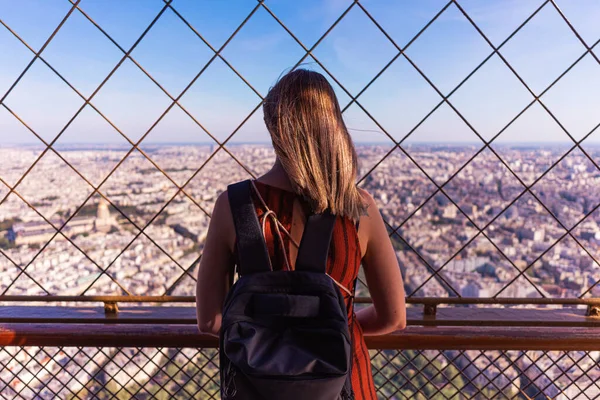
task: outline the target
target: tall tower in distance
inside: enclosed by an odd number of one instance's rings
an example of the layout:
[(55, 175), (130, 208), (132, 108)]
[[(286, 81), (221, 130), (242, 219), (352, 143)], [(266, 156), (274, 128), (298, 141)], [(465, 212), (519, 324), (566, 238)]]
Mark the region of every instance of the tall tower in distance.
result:
[(103, 232), (108, 232), (115, 223), (114, 218), (110, 214), (110, 212), (107, 201), (103, 198), (101, 198), (98, 204), (97, 214), (96, 219), (94, 224), (96, 231)]

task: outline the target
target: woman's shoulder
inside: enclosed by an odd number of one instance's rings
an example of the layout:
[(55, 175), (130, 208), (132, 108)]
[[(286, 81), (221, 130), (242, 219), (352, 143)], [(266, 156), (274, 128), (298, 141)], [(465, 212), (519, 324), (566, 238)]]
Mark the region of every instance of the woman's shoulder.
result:
[(357, 232), (361, 249), (361, 253), (364, 255), (366, 251), (368, 243), (371, 237), (372, 227), (374, 223), (374, 218), (379, 217), (379, 210), (374, 198), (369, 192), (361, 188), (357, 188), (363, 199), (364, 209), (362, 214), (360, 217), (358, 227), (358, 232)]
[(361, 216), (361, 224), (363, 223), (363, 219), (367, 221), (373, 217), (373, 213), (378, 213), (378, 207), (374, 198), (369, 192), (362, 188), (358, 188), (358, 190), (361, 195), (363, 200), (364, 208), (363, 212)]
[(229, 201), (228, 192), (227, 188), (221, 192), (217, 197), (213, 210), (213, 213), (217, 211), (221, 211), (227, 209), (228, 211), (229, 207)]
[(367, 206), (367, 207), (372, 205), (376, 206), (375, 203), (375, 201), (373, 197), (368, 191), (364, 189), (359, 187), (358, 190), (361, 195), (363, 198), (363, 200)]
[(213, 207), (211, 214), (211, 219), (224, 223), (228, 220), (234, 221), (231, 214), (229, 198), (227, 189), (226, 189), (218, 195)]
[(232, 213), (231, 212), (227, 188), (219, 194), (215, 202), (211, 215), (211, 226), (218, 227), (218, 236), (227, 243), (229, 248), (233, 251), (235, 240), (235, 230)]

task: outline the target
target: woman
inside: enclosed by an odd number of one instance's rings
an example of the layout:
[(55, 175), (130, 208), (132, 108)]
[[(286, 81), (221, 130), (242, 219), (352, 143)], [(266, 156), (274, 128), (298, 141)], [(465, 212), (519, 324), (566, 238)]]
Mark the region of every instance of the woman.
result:
[[(373, 304), (355, 313), (351, 306), (348, 320), (354, 336), (353, 347), (352, 385), (357, 399), (376, 399), (369, 355), (364, 340), (364, 335), (381, 335), (405, 328), (405, 297), (400, 269), (383, 220), (372, 197), (356, 186), (357, 158), (351, 138), (343, 121), (340, 107), (332, 87), (320, 73), (298, 68), (282, 77), (268, 93), (263, 106), (265, 123), (271, 136), (277, 158), (271, 170), (254, 181), (255, 193), (255, 208), (260, 222), (266, 217), (264, 234), (273, 269), (293, 269), (299, 243), (307, 216), (310, 212), (319, 213), (329, 209), (336, 217), (327, 263), (327, 272), (342, 290), (346, 303), (350, 306), (356, 278), (362, 263)], [(197, 308), (198, 328), (205, 334), (218, 335), (221, 324), (221, 309), (229, 287), (229, 281), (234, 267), (235, 231), (226, 191), (216, 201), (199, 269), (197, 289)]]

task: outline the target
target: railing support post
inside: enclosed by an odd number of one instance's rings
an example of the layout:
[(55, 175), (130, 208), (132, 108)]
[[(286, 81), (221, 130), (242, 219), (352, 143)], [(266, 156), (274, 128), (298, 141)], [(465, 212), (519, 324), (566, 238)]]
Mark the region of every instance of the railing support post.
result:
[(600, 317), (600, 305), (596, 305), (590, 304), (592, 305), (588, 305), (587, 310), (587, 316), (594, 317)]
[(425, 304), (424, 307), (424, 315), (427, 316), (435, 316), (437, 312), (437, 304)]
[(115, 302), (104, 302), (104, 308), (105, 314), (117, 314), (118, 312), (118, 304)]

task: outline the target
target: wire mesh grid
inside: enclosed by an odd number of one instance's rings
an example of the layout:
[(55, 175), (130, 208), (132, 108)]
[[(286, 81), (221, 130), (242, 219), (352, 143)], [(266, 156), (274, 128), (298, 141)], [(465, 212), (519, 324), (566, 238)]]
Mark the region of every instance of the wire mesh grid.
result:
[(11, 398), (50, 398), (73, 399), (82, 398), (218, 398), (219, 391), (218, 362), (217, 351), (213, 349), (131, 348), (63, 348), (24, 347), (16, 349), (5, 348), (3, 368), (7, 373), (3, 374), (1, 396), (6, 399)]
[[(573, 157), (591, 175), (600, 170), (595, 157), (582, 143), (596, 132), (600, 121), (584, 135), (574, 136), (544, 102), (544, 97), (587, 58), (600, 65), (596, 50), (599, 40), (588, 44), (554, 0), (540, 1), (538, 7), (497, 46), (458, 0), (448, 1), (408, 42), (399, 44), (373, 16), (368, 4), (352, 0), (320, 37), (308, 47), (266, 2), (259, 0), (223, 44), (214, 47), (171, 0), (164, 0), (160, 10), (131, 46), (123, 46), (75, 0), (68, 0), (70, 9), (40, 48), (31, 45), (0, 16), (0, 24), (32, 54), (29, 63), (0, 98), (1, 107), (42, 143), (44, 149), (31, 153), (21, 174), (12, 182), (0, 175), (0, 207), (13, 201), (27, 205), (30, 219), (47, 228), (40, 243), (27, 245), (27, 253), (6, 245), (0, 246), (0, 258), (6, 271), (0, 294), (96, 294), (108, 288), (112, 294), (193, 294), (194, 270), (201, 258), (202, 238), (179, 226), (183, 238), (177, 243), (164, 238), (157, 226), (169, 218), (168, 208), (184, 204), (205, 227), (215, 198), (203, 193), (221, 191), (231, 178), (256, 177), (273, 158), (271, 153), (262, 153), (259, 167), (237, 150), (232, 140), (261, 109), (263, 94), (223, 54), (232, 41), (258, 12), (267, 13), (303, 51), (295, 66), (310, 62), (323, 72), (349, 100), (344, 109), (345, 115), (355, 109), (365, 114), (371, 125), (390, 140), (385, 146), (357, 147), (363, 163), (357, 184), (371, 191), (392, 192), (384, 186), (399, 169), (421, 179), (405, 186), (414, 198), (410, 208), (403, 202), (381, 202), (382, 211), (405, 275), (408, 295), (471, 296), (473, 291), (457, 288), (447, 270), (465, 268), (460, 262), (473, 246), (494, 254), (493, 263), (505, 265), (502, 278), (497, 271), (488, 273), (498, 284), (486, 292), (491, 297), (515, 296), (517, 283), (533, 289), (527, 295), (544, 297), (556, 295), (530, 273), (566, 241), (594, 267), (599, 265), (586, 225), (600, 206), (595, 198), (565, 217), (564, 211), (547, 204), (548, 189), (558, 177), (571, 180)], [(70, 398), (191, 397), (210, 398), (216, 396), (217, 381), (214, 350), (170, 349), (36, 348), (2, 349), (2, 396), (9, 398), (53, 397)], [(387, 398), (598, 398), (596, 353), (394, 351), (373, 351), (372, 357), (378, 393)], [(542, 12), (555, 12), (584, 50), (547, 86), (535, 91), (503, 55), (503, 49)], [(440, 87), (407, 52), (448, 13), (452, 9), (477, 32), (488, 48), (488, 54), (451, 91)], [(348, 15), (360, 12), (393, 48), (393, 55), (361, 90), (350, 90), (319, 58), (317, 49)], [(171, 92), (136, 59), (134, 51), (168, 11), (198, 40), (210, 49), (212, 56), (179, 93)], [(45, 51), (68, 20), (76, 15), (83, 18), (118, 50), (119, 60), (89, 95), (78, 89), (45, 58)], [(461, 111), (452, 97), (494, 59), (504, 65), (530, 96), (525, 106), (492, 135), (484, 135)], [(392, 134), (361, 99), (401, 59), (438, 95), (435, 105), (401, 137)], [(216, 61), (222, 63), (258, 98), (250, 113), (223, 137), (213, 133), (193, 111), (183, 105), (182, 98)], [(10, 94), (20, 86), (29, 69), (41, 63), (76, 94), (82, 103), (57, 135), (47, 139), (10, 105)], [(133, 138), (94, 103), (110, 79), (127, 63), (131, 63), (165, 96), (168, 105), (139, 137)], [(541, 172), (531, 177), (498, 143), (499, 138), (535, 107), (541, 110), (572, 143), (566, 148), (547, 156)], [(119, 134), (128, 148), (113, 154), (114, 164), (100, 177), (83, 170), (88, 159), (74, 160), (59, 149), (60, 138), (85, 110), (90, 110)], [(173, 109), (180, 111), (214, 143), (203, 149), (200, 164), (182, 173), (177, 165), (166, 167), (143, 142)], [(456, 167), (443, 171), (427, 159), (428, 149), (413, 145), (410, 139), (442, 108), (446, 108), (466, 126), (479, 143), (453, 159)], [(82, 191), (76, 205), (57, 217), (44, 209), (57, 197), (39, 205), (25, 194), (28, 180), (40, 179), (38, 170), (48, 168), (48, 159), (63, 166), (60, 171), (71, 178), (58, 186), (64, 190), (71, 183)], [(474, 212), (461, 179), (483, 165), (494, 165), (494, 186), (510, 186), (500, 192), (503, 202), (488, 213)], [(526, 204), (542, 216), (532, 223), (551, 225), (554, 233), (545, 235), (544, 246), (517, 260), (506, 236), (533, 243), (540, 237), (537, 229), (498, 227), (506, 214)], [(133, 173), (128, 185), (150, 179), (161, 181), (160, 202), (142, 212), (112, 192), (111, 177)], [(112, 241), (110, 229), (100, 258), (84, 235), (74, 236), (77, 226), (87, 229), (85, 217), (103, 208), (115, 213), (124, 229)], [(75, 259), (85, 273), (74, 282), (55, 286), (39, 271), (66, 261), (61, 252)], [(434, 228), (442, 223), (457, 231), (458, 245), (421, 240), (415, 232)], [(600, 280), (600, 274), (589, 273), (576, 296), (592, 296)], [(146, 280), (148, 275), (131, 273), (132, 269), (159, 277), (152, 287), (132, 285), (134, 279)], [(141, 271), (139, 264), (151, 261), (161, 260), (159, 271)], [(220, 183), (218, 189), (197, 182), (208, 175)], [(478, 267), (484, 279), (488, 264)], [(438, 215), (423, 221), (422, 214)], [(55, 249), (51, 257), (45, 257), (49, 248)], [(363, 279), (362, 291), (368, 291)]]
[(585, 352), (500, 351), (406, 351), (374, 351), (372, 359), (373, 365), (379, 367), (375, 377), (379, 393), (385, 398), (419, 398), (423, 399), (436, 398), (461, 399), (481, 398), (492, 399), (522, 399), (559, 398), (574, 399), (595, 398), (600, 394), (596, 382), (597, 358)]
[[(3, 260), (15, 271), (3, 289), (4, 294), (15, 293), (14, 283), (24, 279), (35, 287), (31, 292), (56, 294), (57, 290), (49, 289), (39, 282), (40, 276), (29, 272), (45, 262), (43, 255), (46, 248), (60, 240), (85, 264), (95, 267), (94, 276), (69, 293), (85, 294), (100, 281), (122, 294), (133, 294), (116, 270), (126, 252), (140, 244), (148, 249), (150, 259), (163, 259), (167, 265), (161, 275), (170, 277), (155, 294), (175, 293), (177, 285), (187, 280), (188, 292), (195, 279), (193, 271), (201, 256), (201, 248), (193, 247), (182, 257), (175, 255), (178, 245), (155, 239), (161, 233), (147, 234), (168, 216), (168, 207), (184, 202), (194, 209), (198, 218), (210, 218), (211, 202), (202, 201), (191, 182), (206, 169), (213, 174), (230, 161), (245, 176), (256, 177), (258, 168), (247, 160), (241, 160), (231, 148), (230, 141), (260, 109), (263, 96), (221, 53), (259, 10), (265, 11), (302, 49), (303, 55), (295, 65), (300, 65), (309, 60), (324, 71), (349, 99), (344, 111), (357, 106), (390, 141), (375, 157), (380, 157), (362, 171), (358, 183), (368, 188), (374, 174), (387, 162), (399, 163), (423, 178), (419, 183), (427, 189), (410, 210), (401, 205), (390, 213), (384, 211), (391, 236), (397, 248), (407, 255), (406, 264), (422, 265), (425, 278), (408, 286), (410, 295), (423, 292), (424, 288), (438, 285), (443, 295), (462, 296), (461, 292), (444, 273), (464, 252), (481, 243), (491, 248), (497, 263), (510, 266), (503, 284), (489, 293), (491, 297), (511, 295), (509, 288), (522, 283), (532, 288), (537, 296), (549, 296), (531, 278), (532, 269), (554, 250), (556, 244), (567, 240), (595, 266), (599, 264), (590, 244), (578, 233), (600, 206), (600, 202), (585, 204), (582, 211), (566, 221), (556, 209), (545, 205), (543, 189), (563, 163), (576, 153), (595, 170), (599, 169), (597, 162), (581, 144), (595, 132), (598, 125), (578, 140), (566, 128), (545, 104), (541, 98), (587, 56), (599, 61), (593, 50), (598, 42), (588, 45), (554, 1), (544, 1), (503, 41), (496, 47), (458, 1), (450, 1), (435, 14), (411, 40), (401, 47), (371, 14), (366, 6), (358, 1), (350, 2), (347, 8), (312, 46), (306, 46), (263, 1), (258, 1), (248, 15), (219, 48), (213, 47), (171, 2), (165, 0), (160, 11), (129, 49), (124, 48), (81, 8), (79, 2), (72, 0), (70, 10), (39, 50), (35, 50), (4, 21), (0, 23), (34, 55), (23, 71), (0, 99), (2, 106), (45, 146), (13, 185), (0, 177), (6, 189), (0, 203), (18, 199), (31, 208), (35, 218), (50, 227), (47, 238), (27, 260), (4, 249), (0, 249)], [(501, 50), (526, 26), (544, 9), (557, 13), (586, 50), (541, 92), (535, 92), (504, 57)], [(407, 50), (450, 9), (457, 10), (489, 46), (489, 54), (452, 90), (444, 93), (407, 54)], [(395, 49), (395, 54), (361, 90), (354, 94), (315, 56), (315, 50), (352, 10), (362, 13)], [(178, 95), (173, 95), (131, 55), (134, 50), (168, 10), (212, 51), (213, 55)], [(121, 55), (120, 60), (90, 95), (86, 97), (44, 58), (44, 51), (72, 14), (80, 14), (117, 48)], [(507, 125), (486, 140), (451, 101), (451, 97), (493, 58), (498, 57), (531, 96), (531, 100)], [(397, 141), (360, 101), (360, 97), (399, 59), (404, 59), (439, 96), (439, 101), (408, 133)], [(252, 111), (221, 141), (179, 101), (216, 59), (222, 61), (259, 99)], [(168, 99), (169, 105), (137, 140), (133, 140), (94, 105), (94, 98), (125, 61), (131, 61)], [(56, 136), (50, 140), (45, 139), (11, 108), (6, 100), (35, 63), (43, 63), (84, 102)], [(540, 175), (530, 180), (515, 171), (514, 163), (493, 146), (493, 142), (533, 106), (540, 106), (572, 142), (571, 146), (550, 163)], [(94, 183), (57, 149), (58, 140), (87, 106), (119, 133), (130, 147), (98, 183)], [(176, 170), (161, 167), (140, 144), (173, 108), (178, 108), (215, 142), (206, 151), (202, 164), (184, 179), (175, 176)], [(427, 164), (409, 142), (411, 136), (439, 109), (448, 106), (481, 143), (458, 162), (459, 166), (441, 179)], [(66, 167), (63, 171), (79, 181), (83, 201), (60, 218), (43, 213), (19, 191), (27, 177), (36, 177), (35, 168), (43, 168), (46, 156)], [(547, 245), (523, 263), (515, 259), (495, 235), (497, 223), (512, 209), (518, 209), (523, 202), (533, 203), (546, 225), (554, 228), (553, 235), (547, 235)], [(496, 165), (496, 169), (513, 182), (512, 191), (501, 206), (482, 219), (470, 212), (460, 189), (460, 175), (476, 167), (482, 158)], [(104, 203), (119, 216), (129, 232), (104, 260), (89, 256), (90, 249), (82, 239), (74, 240), (72, 233), (77, 220), (94, 205)], [(126, 201), (111, 199), (109, 181), (121, 171), (128, 162), (146, 166), (136, 178), (157, 180), (164, 187), (157, 205), (141, 218), (138, 210), (128, 210)], [(447, 204), (455, 224), (461, 225), (464, 238), (441, 255), (411, 237), (416, 224), (423, 230), (419, 214), (430, 208), (440, 208)], [(590, 295), (600, 279), (600, 275), (590, 274), (595, 281), (584, 285), (579, 297)], [(442, 219), (428, 223), (445, 224)], [(228, 176), (223, 174), (222, 189)], [(522, 235), (529, 232), (507, 232)], [(404, 213), (399, 219), (393, 214)]]
[[(216, 349), (134, 348), (19, 347), (2, 349), (2, 367), (5, 371), (0, 381), (0, 396), (5, 399), (53, 398), (70, 399), (98, 398), (139, 399), (159, 398), (219, 398), (218, 356)], [(598, 361), (596, 355), (589, 352), (497, 351), (379, 350), (371, 352), (376, 389), (380, 398), (397, 399), (536, 399), (540, 398), (593, 399), (600, 395), (598, 381)]]

